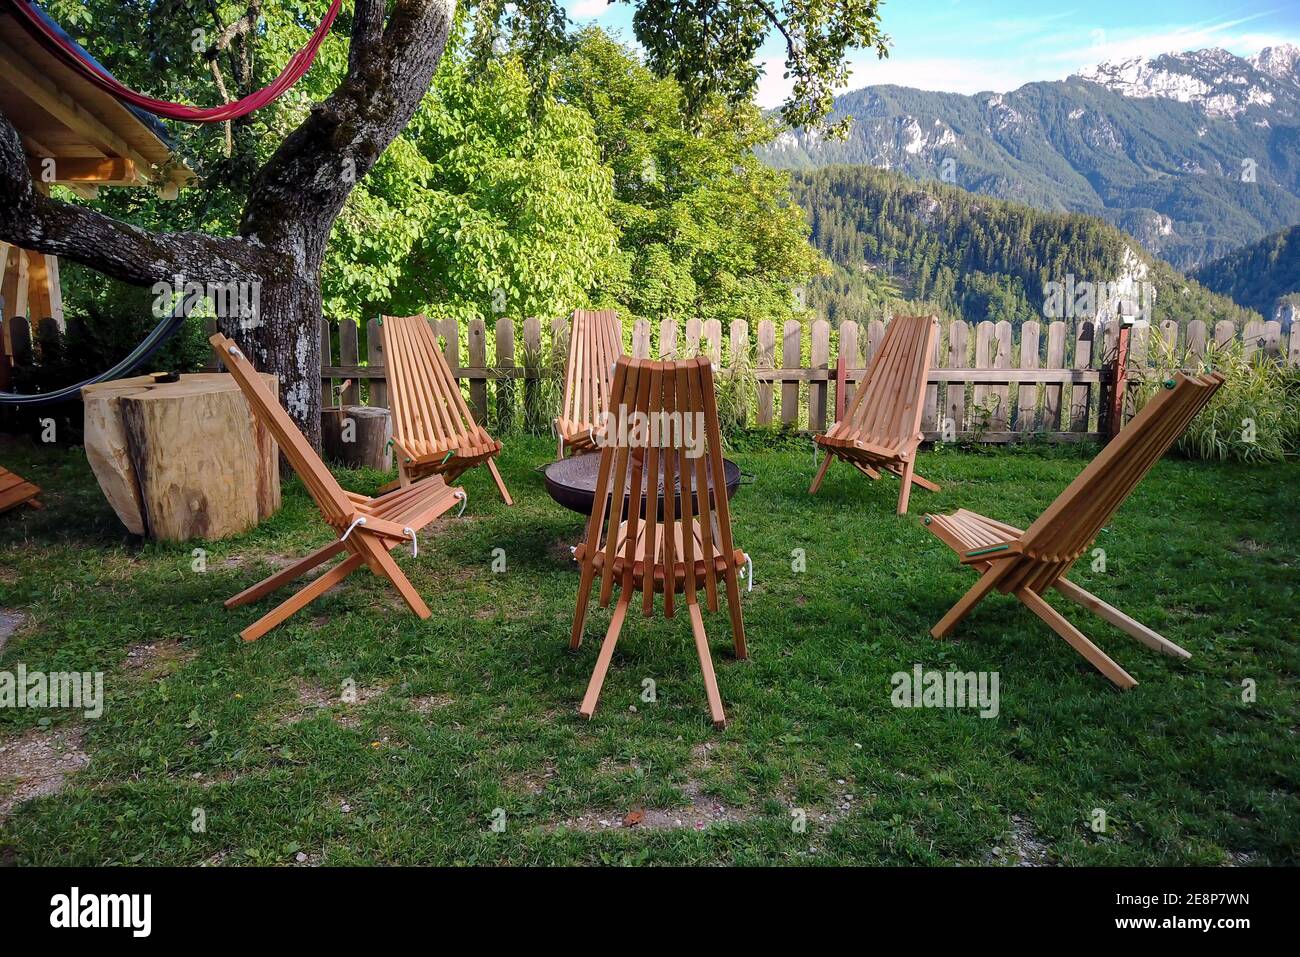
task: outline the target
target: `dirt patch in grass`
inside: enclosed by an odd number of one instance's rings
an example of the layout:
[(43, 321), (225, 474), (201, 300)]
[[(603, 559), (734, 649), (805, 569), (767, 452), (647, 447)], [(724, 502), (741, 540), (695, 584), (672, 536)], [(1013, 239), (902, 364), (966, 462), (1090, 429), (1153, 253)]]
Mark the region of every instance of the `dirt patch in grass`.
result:
[(534, 796), (543, 793), (550, 782), (555, 776), (557, 772), (553, 762), (547, 761), (540, 771), (529, 771), (508, 776), (504, 782), (507, 790), (513, 792), (521, 792)]
[(127, 669), (139, 671), (149, 676), (159, 676), (172, 673), (197, 656), (197, 650), (185, 647), (181, 642), (173, 640), (162, 641), (134, 644), (128, 650), (124, 665)]
[(584, 812), (547, 827), (548, 831), (560, 829), (594, 832), (616, 829), (641, 830), (661, 830), (682, 829), (703, 830), (716, 825), (745, 822), (753, 816), (753, 812), (744, 808), (730, 807), (704, 794), (701, 783), (691, 778), (681, 788), (687, 803), (685, 807), (669, 809), (645, 808), (634, 807), (623, 813), (608, 811), (592, 811)]
[(408, 706), (419, 714), (427, 714), (433, 711), (447, 707), (454, 703), (455, 699), (448, 695), (423, 695), (408, 699)]
[(551, 559), (565, 567), (577, 569), (578, 565), (574, 558), (574, 543), (564, 539), (557, 539), (548, 546), (547, 553)]
[(25, 612), (9, 609), (0, 609), (0, 652), (2, 652), (9, 638), (19, 630), (27, 621), (29, 617)]
[(297, 684), (297, 709), (282, 717), (280, 723), (287, 725), (295, 724), (312, 717), (322, 711), (339, 710), (338, 723), (344, 727), (355, 727), (359, 722), (359, 716), (353, 710), (363, 707), (370, 701), (387, 691), (385, 686), (326, 689), (300, 680)]
[(220, 569), (234, 569), (261, 562), (277, 570), (289, 566), (302, 557), (275, 553), (269, 554), (250, 553), (243, 555), (233, 555), (222, 559), (216, 567)]
[(19, 805), (35, 798), (53, 794), (61, 790), (67, 777), (88, 764), (90, 759), (81, 748), (85, 728), (75, 725), (51, 730), (42, 728), (34, 729), (16, 738), (0, 742), (0, 821), (4, 820)]
[(983, 864), (1005, 864), (1022, 867), (1038, 867), (1051, 866), (1050, 849), (1037, 835), (1031, 823), (1014, 814), (1011, 819), (1011, 830), (1004, 840), (1005, 847), (1001, 845), (993, 847), (984, 859)]

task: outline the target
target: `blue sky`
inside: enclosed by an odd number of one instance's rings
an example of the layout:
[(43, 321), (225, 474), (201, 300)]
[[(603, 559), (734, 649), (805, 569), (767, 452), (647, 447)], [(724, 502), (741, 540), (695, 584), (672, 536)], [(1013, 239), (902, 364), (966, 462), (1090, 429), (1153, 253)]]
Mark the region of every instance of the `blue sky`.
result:
[[(851, 89), (878, 83), (892, 83), (926, 89), (971, 93), (985, 90), (1008, 91), (1033, 80), (1061, 79), (1085, 65), (1107, 60), (1216, 46), (1244, 55), (1283, 41), (1300, 44), (1300, 5), (1293, 0), (1096, 0), (884, 0), (882, 23), (892, 40), (891, 57), (883, 62), (865, 53), (854, 54)], [(576, 23), (596, 22), (632, 40), (630, 5), (602, 0), (564, 0), (570, 16)], [(772, 40), (759, 54), (767, 72), (757, 95), (761, 106), (778, 106), (788, 88), (782, 78), (782, 49)]]

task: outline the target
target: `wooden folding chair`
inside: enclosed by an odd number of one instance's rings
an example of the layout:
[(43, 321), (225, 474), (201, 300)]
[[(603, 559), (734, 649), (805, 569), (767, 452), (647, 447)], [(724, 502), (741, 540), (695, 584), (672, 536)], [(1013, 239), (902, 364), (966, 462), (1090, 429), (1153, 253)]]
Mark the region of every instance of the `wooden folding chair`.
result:
[(814, 440), (827, 454), (808, 491), (816, 494), (834, 457), (841, 458), (875, 481), (883, 470), (890, 471), (902, 479), (897, 514), (906, 514), (912, 483), (937, 492), (939, 486), (914, 473), (915, 454), (924, 436), (920, 429), (925, 389), (932, 359), (937, 322), (932, 316), (895, 316), (888, 325), (884, 339), (876, 352), (845, 416), (823, 434), (814, 435)]
[(575, 453), (589, 452), (598, 447), (595, 435), (601, 413), (608, 407), (614, 364), (623, 351), (621, 329), (617, 313), (612, 310), (575, 310), (572, 315), (566, 370), (564, 399), (561, 414), (554, 422), (558, 438), (557, 457), (562, 459), (566, 450)]
[(470, 468), (486, 464), (506, 505), (514, 504), (494, 461), (502, 447), (474, 419), (433, 332), (425, 316), (398, 317), (384, 316), (380, 321), (384, 342), (392, 424), (392, 439), (398, 459), (399, 481), (385, 488), (407, 485), (429, 475), (441, 475), (450, 483)]
[[(747, 658), (738, 579), (749, 558), (733, 546), (712, 370), (707, 357), (677, 362), (661, 362), (619, 356), (610, 392), (611, 415), (601, 448), (594, 502), (585, 543), (574, 550), (581, 574), (570, 648), (579, 648), (593, 581), (600, 574), (600, 607), (608, 607), (616, 582), (621, 590), (579, 713), (589, 719), (594, 712), (624, 618), (636, 591), (641, 591), (643, 616), (653, 617), (655, 592), (662, 592), (664, 617), (674, 617), (676, 593), (684, 593), (713, 722), (721, 728), (726, 722), (697, 596), (703, 589), (710, 611), (718, 611), (719, 578), (725, 586), (736, 657)], [(699, 438), (693, 450), (684, 439), (684, 428)], [(645, 434), (637, 428), (638, 419), (648, 424)], [(708, 493), (710, 476), (717, 492)]]
[(1014, 595), (1117, 686), (1127, 689), (1138, 683), (1043, 599), (1042, 594), (1051, 587), (1156, 650), (1174, 657), (1191, 657), (1185, 650), (1063, 577), (1087, 551), (1099, 532), (1140, 481), (1185, 430), (1223, 382), (1223, 375), (1213, 372), (1190, 378), (1178, 373), (1093, 460), (1025, 532), (964, 509), (948, 515), (925, 515), (925, 525), (960, 556), (960, 561), (981, 573), (980, 579), (930, 631), (937, 638), (945, 637), (993, 589)]
[(234, 608), (262, 598), (344, 551), (349, 555), (240, 633), (245, 642), (256, 640), (333, 587), (362, 565), (391, 581), (409, 608), (422, 620), (430, 617), (430, 610), (388, 552), (406, 541), (417, 551), (416, 532), (467, 498), (464, 490), (449, 488), (442, 476), (432, 476), (376, 498), (343, 490), (279, 403), (277, 399), (233, 341), (218, 333), (209, 340), (249, 402), (250, 409), (277, 440), (279, 447), (308, 490), (326, 522), (340, 537), (226, 601), (225, 607)]
[(0, 466), (0, 513), (24, 504), (34, 509), (40, 509), (44, 506), (35, 497), (41, 494), (41, 489), (36, 485), (5, 469)]

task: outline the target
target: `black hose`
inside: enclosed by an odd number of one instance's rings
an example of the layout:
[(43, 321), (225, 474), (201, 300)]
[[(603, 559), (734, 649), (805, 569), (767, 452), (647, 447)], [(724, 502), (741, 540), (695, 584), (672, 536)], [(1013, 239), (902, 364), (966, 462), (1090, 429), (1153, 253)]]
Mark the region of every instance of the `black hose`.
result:
[(26, 395), (16, 393), (0, 392), (0, 405), (17, 406), (32, 406), (62, 401), (77, 395), (83, 387), (121, 377), (132, 372), (157, 352), (174, 333), (185, 323), (183, 300), (171, 314), (163, 318), (144, 340), (120, 362), (105, 372), (76, 384), (64, 387), (49, 393)]

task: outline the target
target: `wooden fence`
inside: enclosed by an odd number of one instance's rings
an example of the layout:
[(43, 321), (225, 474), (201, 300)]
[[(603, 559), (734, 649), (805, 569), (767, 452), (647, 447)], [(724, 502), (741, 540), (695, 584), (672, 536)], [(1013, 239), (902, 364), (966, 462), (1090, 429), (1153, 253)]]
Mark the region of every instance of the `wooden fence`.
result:
[[(1014, 334), (1010, 322), (969, 324), (959, 320), (941, 324), (921, 422), (928, 439), (1008, 442), (1036, 434), (1056, 442), (1100, 437), (1108, 430), (1107, 412), (1118, 352), (1118, 323), (1025, 322)], [(864, 328), (847, 321), (835, 332), (824, 319), (807, 324), (788, 320), (779, 331), (771, 321), (760, 322), (753, 337), (747, 321), (734, 320), (725, 333), (719, 320), (652, 323), (642, 318), (624, 330), (625, 346), (634, 357), (683, 358), (708, 354), (723, 377), (736, 374), (750, 378), (753, 390), (742, 416), (748, 424), (783, 426), (821, 432), (836, 418), (841, 390), (846, 404), (884, 336), (885, 322), (875, 319)], [(510, 318), (496, 321), (490, 338), (484, 321), (430, 320), (457, 378), (464, 381), (470, 406), (481, 421), (496, 421), (519, 400), (515, 383), (524, 382), (523, 402), (533, 421), (546, 422), (559, 410), (535, 408), (545, 392), (535, 386), (548, 371), (561, 370), (568, 341), (568, 318), (552, 321), (544, 337), (542, 321), (531, 317), (518, 326)], [(1182, 330), (1173, 322), (1135, 328), (1127, 351), (1127, 391), (1135, 391), (1154, 363), (1156, 335), (1170, 347), (1204, 356), (1208, 342), (1227, 343), (1240, 336), (1248, 354), (1261, 349), (1300, 366), (1300, 325), (1293, 329), (1286, 344), (1280, 322), (1251, 322), (1242, 331), (1226, 320), (1211, 330), (1196, 320)], [(382, 340), (376, 319), (361, 330), (354, 322), (322, 325), (322, 404), (357, 404), (364, 381), (370, 405), (387, 406)], [(1131, 394), (1124, 403), (1125, 420), (1134, 411)]]
[[(959, 320), (941, 324), (921, 422), (928, 439), (1006, 442), (1037, 435), (1056, 442), (1100, 437), (1108, 431), (1112, 384), (1116, 381), (1117, 323), (1026, 322), (1015, 332), (1009, 322), (969, 324)], [(638, 357), (681, 358), (708, 354), (718, 369), (719, 381), (739, 374), (748, 398), (737, 418), (750, 425), (780, 425), (799, 430), (822, 431), (836, 418), (841, 394), (847, 403), (884, 335), (885, 323), (876, 319), (863, 327), (848, 321), (834, 332), (826, 321), (759, 323), (754, 336), (745, 320), (735, 320), (725, 332), (719, 321), (637, 321), (624, 331), (626, 349)], [(558, 408), (559, 376), (568, 342), (568, 318), (544, 325), (536, 318), (520, 323), (499, 319), (490, 331), (483, 321), (430, 320), (477, 417), (496, 425), (523, 411), (533, 423), (548, 423)], [(387, 407), (384, 354), (377, 320), (361, 328), (354, 322), (322, 322), (322, 405), (365, 403)], [(1181, 330), (1174, 322), (1134, 328), (1127, 354), (1126, 391), (1133, 392), (1151, 367), (1156, 336), (1180, 350), (1203, 356), (1210, 342), (1226, 343), (1241, 337), (1246, 352), (1264, 351), (1292, 365), (1300, 365), (1300, 324), (1285, 335), (1280, 323), (1253, 321), (1240, 330), (1227, 320), (1210, 329), (1197, 320)], [(6, 325), (6, 354), (0, 357), (0, 380), (15, 366), (30, 364), (60, 333), (48, 319), (34, 337), (25, 319), (12, 318)], [(555, 388), (541, 387), (545, 376), (551, 375)], [(1130, 395), (1124, 403), (1125, 418), (1133, 409)]]

